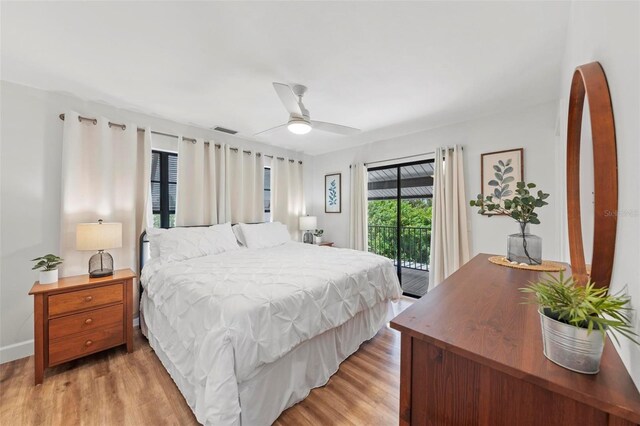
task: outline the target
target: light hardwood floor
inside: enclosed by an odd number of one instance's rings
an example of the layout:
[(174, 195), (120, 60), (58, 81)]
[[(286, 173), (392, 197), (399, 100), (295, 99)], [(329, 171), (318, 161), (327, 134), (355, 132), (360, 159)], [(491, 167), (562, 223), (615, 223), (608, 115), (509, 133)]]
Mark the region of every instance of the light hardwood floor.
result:
[[(34, 375), (33, 357), (17, 360), (0, 366), (0, 425), (194, 425), (198, 424), (180, 392), (140, 332), (136, 329), (134, 353), (128, 354), (122, 347), (106, 351), (46, 371), (44, 383), (37, 387), (33, 385)], [(314, 389), (306, 399), (283, 412), (275, 425), (398, 425), (399, 357), (400, 337), (398, 332), (385, 327), (371, 340), (364, 343), (358, 351), (342, 363), (339, 370), (324, 387)], [(403, 298), (402, 309), (412, 304), (410, 299)]]

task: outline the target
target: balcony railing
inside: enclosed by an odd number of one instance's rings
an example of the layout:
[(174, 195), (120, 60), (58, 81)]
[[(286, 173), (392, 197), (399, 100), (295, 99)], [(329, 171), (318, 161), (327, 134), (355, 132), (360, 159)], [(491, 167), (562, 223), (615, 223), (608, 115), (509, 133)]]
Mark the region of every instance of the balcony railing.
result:
[(429, 266), (430, 246), (430, 229), (426, 227), (400, 227), (399, 229), (395, 226), (387, 226), (369, 225), (368, 229), (369, 251), (394, 260), (397, 265), (397, 232), (400, 232), (400, 266), (407, 268), (427, 271)]

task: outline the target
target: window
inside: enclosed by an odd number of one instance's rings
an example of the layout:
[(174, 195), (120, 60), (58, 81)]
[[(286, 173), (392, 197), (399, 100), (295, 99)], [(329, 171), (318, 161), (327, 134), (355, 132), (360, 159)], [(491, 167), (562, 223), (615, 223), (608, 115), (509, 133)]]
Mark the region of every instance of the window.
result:
[(265, 167), (264, 170), (264, 222), (271, 222), (271, 170), (269, 167)]
[(175, 226), (176, 191), (177, 187), (177, 154), (160, 151), (152, 151), (151, 183), (152, 203), (154, 227), (159, 228), (167, 228)]
[(394, 260), (403, 291), (410, 296), (420, 297), (427, 293), (428, 283), (432, 212), (434, 160), (427, 160), (368, 169), (368, 233), (369, 251)]
[(271, 170), (269, 167), (265, 167), (264, 170), (264, 222), (271, 222)]

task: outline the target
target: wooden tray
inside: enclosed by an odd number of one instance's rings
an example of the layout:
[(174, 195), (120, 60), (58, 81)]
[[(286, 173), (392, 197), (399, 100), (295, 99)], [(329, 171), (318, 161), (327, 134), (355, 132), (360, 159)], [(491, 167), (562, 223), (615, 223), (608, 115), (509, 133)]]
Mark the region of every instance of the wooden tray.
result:
[(517, 269), (530, 270), (534, 271), (549, 272), (558, 272), (563, 271), (566, 269), (562, 264), (555, 262), (551, 261), (543, 260), (541, 265), (533, 265), (513, 264), (508, 261), (505, 256), (493, 256), (488, 259), (491, 263), (499, 265)]

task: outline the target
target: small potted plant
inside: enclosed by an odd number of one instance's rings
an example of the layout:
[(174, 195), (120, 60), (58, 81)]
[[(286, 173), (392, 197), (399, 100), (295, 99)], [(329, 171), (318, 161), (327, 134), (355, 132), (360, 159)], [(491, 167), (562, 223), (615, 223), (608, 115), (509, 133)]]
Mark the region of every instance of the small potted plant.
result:
[(541, 238), (528, 232), (529, 223), (536, 225), (541, 223), (535, 210), (549, 204), (545, 201), (550, 195), (539, 190), (535, 196), (529, 191), (537, 186), (533, 183), (518, 182), (515, 196), (511, 199), (495, 199), (493, 194), (483, 199), (482, 194), (478, 194), (477, 199), (469, 201), (471, 206), (479, 207), (478, 214), (501, 215), (508, 215), (519, 223), (519, 233), (509, 235), (508, 240), (507, 260), (514, 264), (540, 265), (542, 261), (542, 242)]
[(63, 263), (63, 259), (55, 255), (51, 254), (47, 254), (47, 255), (33, 259), (31, 260), (37, 263), (32, 267), (32, 270), (40, 270), (39, 277), (39, 284), (50, 284), (54, 283), (58, 281), (58, 266)]
[(314, 236), (315, 244), (321, 244), (322, 240), (322, 236), (324, 231), (321, 229), (316, 229), (314, 232)]
[(576, 283), (573, 277), (565, 279), (564, 274), (555, 275), (549, 274), (542, 280), (532, 283), (521, 291), (534, 294), (535, 300), (528, 299), (527, 303), (537, 303), (541, 321), (544, 355), (556, 364), (579, 373), (592, 374), (598, 373), (607, 330), (618, 341), (616, 334), (620, 334), (637, 344), (636, 335), (633, 331), (629, 315), (631, 309), (628, 305), (630, 297), (622, 295), (609, 295), (607, 287), (599, 288), (590, 282), (583, 286)]

